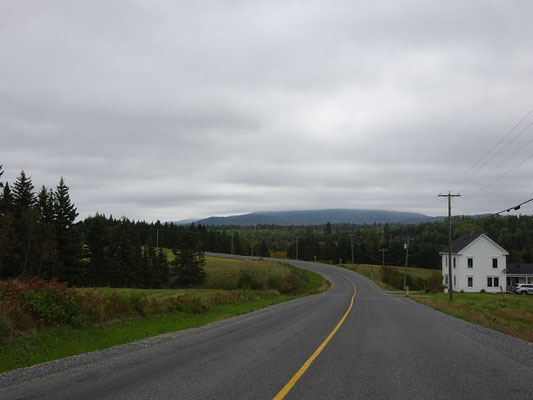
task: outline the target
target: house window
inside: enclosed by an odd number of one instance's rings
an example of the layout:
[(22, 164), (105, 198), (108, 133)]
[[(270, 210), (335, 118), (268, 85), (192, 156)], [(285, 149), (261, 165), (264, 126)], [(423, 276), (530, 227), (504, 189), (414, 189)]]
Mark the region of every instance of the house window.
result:
[(453, 279), (453, 285), (455, 288), (456, 284), (456, 277), (454, 274)]
[(492, 287), (493, 285), (493, 278), (491, 277), (487, 277), (487, 287)]
[(448, 285), (448, 276), (446, 273), (444, 276), (444, 284), (447, 285)]
[(454, 256), (453, 261), (453, 268), (456, 268), (456, 259)]
[(467, 280), (467, 286), (469, 287), (473, 287), (473, 277), (468, 277)]
[(448, 258), (446, 257), (444, 258), (445, 264), (445, 266), (448, 266)]
[(494, 277), (493, 280), (493, 286), (495, 287), (499, 287), (499, 279), (498, 277)]
[(467, 260), (468, 264), (468, 268), (473, 268), (473, 258), (468, 258)]
[(492, 267), (494, 268), (498, 268), (498, 260), (497, 258), (493, 258), (492, 261)]

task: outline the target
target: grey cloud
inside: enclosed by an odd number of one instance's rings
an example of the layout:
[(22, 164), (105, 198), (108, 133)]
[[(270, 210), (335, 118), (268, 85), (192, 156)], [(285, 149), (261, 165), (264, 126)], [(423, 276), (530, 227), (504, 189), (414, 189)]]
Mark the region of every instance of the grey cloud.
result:
[[(10, 181), (24, 168), (37, 184), (56, 185), (60, 176), (65, 176), (82, 217), (97, 211), (139, 218), (167, 220), (261, 210), (347, 207), (394, 209), (442, 214), (442, 206), (432, 206), (439, 191), (451, 189), (451, 183), (484, 154), (528, 111), (531, 88), (533, 29), (528, 19), (533, 9), (529, 2), (454, 1), (433, 3), (424, 1), (376, 2), (333, 1), (328, 3), (292, 1), (257, 2), (235, 1), (209, 2), (106, 2), (74, 3), (60, 0), (44, 3), (5, 2), (0, 7), (0, 160)], [(527, 163), (456, 208), (461, 213), (490, 212), (523, 200), (532, 192)], [(468, 197), (532, 153), (531, 145), (474, 186), (471, 179), (459, 187)], [(479, 173), (484, 174), (533, 137), (533, 127)]]

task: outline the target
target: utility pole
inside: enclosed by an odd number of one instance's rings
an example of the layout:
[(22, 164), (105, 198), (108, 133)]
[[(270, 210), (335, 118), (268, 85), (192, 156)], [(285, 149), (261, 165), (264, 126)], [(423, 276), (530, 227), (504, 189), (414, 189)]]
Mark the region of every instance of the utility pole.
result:
[(159, 233), (160, 229), (156, 229), (156, 248), (159, 248)]
[(299, 248), (298, 250), (299, 242), (297, 237), (296, 240), (296, 260), (299, 260)]
[(354, 234), (349, 234), (348, 236), (350, 237), (351, 251), (351, 259), (353, 267), (355, 265), (354, 262), (354, 257), (353, 244), (353, 240)]
[(449, 301), (453, 301), (453, 294), (452, 271), (452, 231), (451, 208), (451, 199), (454, 197), (460, 197), (460, 194), (452, 195), (450, 192), (446, 195), (439, 194), (438, 197), (448, 197), (448, 214), (449, 224), (448, 247), (448, 283)]
[(381, 252), (382, 252), (382, 267), (386, 266), (385, 265), (385, 261), (384, 263), (385, 257), (385, 252), (389, 251), (387, 250), (389, 249), (383, 248), (378, 250)]
[(407, 237), (403, 239), (406, 239), (406, 244), (404, 245), (406, 250), (405, 266), (404, 271), (404, 290), (408, 289), (407, 288), (407, 282), (406, 276), (407, 278), (408, 257), (409, 251), (409, 246), (410, 240), (412, 240), (408, 235)]
[(234, 248), (234, 234), (232, 231), (231, 236), (231, 253), (233, 256)]

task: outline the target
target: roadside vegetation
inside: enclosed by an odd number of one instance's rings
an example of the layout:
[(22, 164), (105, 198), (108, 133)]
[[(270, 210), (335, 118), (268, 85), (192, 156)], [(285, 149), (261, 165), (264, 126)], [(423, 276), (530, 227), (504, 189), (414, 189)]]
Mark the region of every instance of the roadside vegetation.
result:
[(207, 257), (205, 265), (206, 283), (201, 287), (173, 289), (136, 289), (103, 287), (95, 288), (73, 288), (55, 280), (47, 281), (36, 279), (0, 281), (0, 372), (76, 354), (102, 349), (155, 335), (198, 326), (218, 320), (245, 313), (302, 296), (320, 292), (327, 288), (327, 282), (319, 275), (287, 265), (261, 261), (250, 261), (214, 258)]
[(413, 300), (431, 307), (437, 310), (473, 323), (484, 326), (509, 335), (533, 342), (533, 296), (523, 296), (507, 293), (454, 293), (454, 299), (451, 303), (447, 293), (436, 293), (423, 297), (411, 296)]
[[(341, 264), (340, 266), (357, 272), (371, 279), (382, 289), (386, 291), (404, 290), (404, 267), (398, 267), (386, 266), (367, 264)], [(443, 288), (441, 283), (442, 279), (440, 271), (424, 268), (420, 268), (408, 267), (406, 280), (409, 290), (414, 290), (428, 292), (440, 292)]]

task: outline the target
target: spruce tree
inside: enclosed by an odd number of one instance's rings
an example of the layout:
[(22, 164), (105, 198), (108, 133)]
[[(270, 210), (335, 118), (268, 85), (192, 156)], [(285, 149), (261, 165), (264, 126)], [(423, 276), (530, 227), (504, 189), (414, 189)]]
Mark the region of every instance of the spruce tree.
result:
[(6, 181), (4, 188), (3, 186), (2, 194), (0, 198), (0, 215), (6, 215), (7, 213), (11, 213), (13, 210), (13, 196), (9, 185)]
[(108, 250), (110, 237), (108, 233), (110, 229), (106, 227), (106, 218), (97, 214), (95, 216), (84, 220), (88, 227), (85, 237), (85, 243), (87, 247), (87, 258), (89, 258), (86, 284), (98, 286), (109, 286), (111, 282), (111, 277), (109, 273), (109, 263)]
[(203, 246), (198, 233), (194, 227), (184, 229), (176, 246), (173, 250), (175, 260), (171, 263), (170, 274), (171, 285), (177, 287), (185, 287), (200, 286), (205, 282), (207, 277), (204, 269), (205, 261)]
[(74, 221), (78, 214), (76, 208), (70, 199), (68, 186), (66, 186), (62, 176), (53, 196), (53, 212), (57, 242), (58, 258), (57, 268), (54, 272), (54, 277), (65, 280), (71, 283), (77, 283), (80, 277), (77, 270), (79, 266), (79, 257), (81, 248), (79, 235), (74, 228)]
[(21, 172), (14, 184), (13, 189), (13, 201), (14, 209), (16, 216), (20, 216), (22, 211), (34, 206), (35, 202), (34, 187), (31, 178), (27, 177), (24, 171)]
[[(20, 257), (17, 253), (15, 224), (15, 220), (12, 213), (13, 205), (13, 200), (10, 188), (8, 183), (0, 182), (3, 189), (0, 195), (0, 279), (12, 277), (16, 275), (16, 269), (20, 262)], [(0, 176), (3, 174), (0, 167)]]
[(157, 251), (156, 261), (155, 265), (158, 273), (158, 277), (161, 287), (168, 287), (170, 283), (169, 282), (169, 274), (170, 276), (169, 268), (169, 264), (167, 256), (164, 249), (160, 248)]
[(37, 227), (39, 215), (35, 207), (35, 195), (33, 191), (34, 188), (31, 180), (22, 170), (14, 184), (13, 189), (13, 212), (15, 219), (15, 242), (17, 247), (16, 252), (19, 258), (19, 263), (13, 272), (17, 275), (29, 275), (33, 272), (31, 267), (34, 261), (35, 249), (35, 231)]
[(40, 217), (40, 221), (37, 232), (37, 244), (39, 253), (37, 262), (38, 262), (36, 273), (38, 277), (49, 278), (57, 263), (57, 247), (55, 235), (54, 213), (53, 200), (53, 192), (43, 185), (37, 196), (36, 204)]
[(41, 189), (37, 195), (37, 206), (39, 210), (42, 222), (51, 223), (54, 219), (54, 204), (53, 191), (49, 190), (43, 185)]

